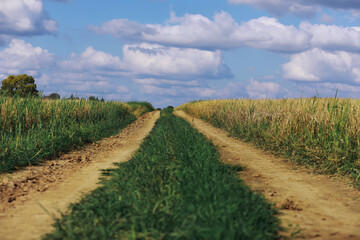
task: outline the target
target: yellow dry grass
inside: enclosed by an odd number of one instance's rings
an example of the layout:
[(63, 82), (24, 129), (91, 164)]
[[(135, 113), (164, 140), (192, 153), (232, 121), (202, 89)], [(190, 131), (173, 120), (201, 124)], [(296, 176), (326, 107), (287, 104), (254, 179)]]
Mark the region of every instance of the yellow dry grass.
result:
[(246, 99), (240, 100), (221, 100), (199, 101), (188, 103), (179, 107), (192, 115), (209, 121), (215, 125), (224, 128), (236, 136), (253, 142), (266, 148), (283, 154), (303, 164), (314, 166), (320, 171), (325, 172), (351, 174), (358, 181), (360, 177), (360, 100), (356, 99), (320, 98), (301, 98), (303, 99), (255, 100)]

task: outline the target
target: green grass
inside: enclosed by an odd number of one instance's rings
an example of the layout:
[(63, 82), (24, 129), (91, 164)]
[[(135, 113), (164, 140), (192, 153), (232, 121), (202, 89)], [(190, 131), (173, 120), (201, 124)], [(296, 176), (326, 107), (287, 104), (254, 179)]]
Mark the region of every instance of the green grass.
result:
[(126, 105), (128, 105), (135, 111), (137, 107), (138, 109), (140, 105), (142, 107), (148, 109), (148, 111), (154, 111), (155, 109), (152, 105), (151, 103), (147, 102), (131, 101), (126, 103), (128, 104)]
[(102, 181), (102, 186), (87, 196), (80, 202), (71, 206), (71, 213), (58, 220), (55, 225), (56, 229), (53, 233), (46, 235), (43, 239), (260, 239), (276, 239), (280, 228), (278, 219), (274, 216), (277, 212), (262, 196), (251, 191), (238, 177), (238, 167), (233, 167), (220, 163), (218, 154), (212, 144), (201, 134), (197, 132), (184, 120), (173, 115), (172, 109), (168, 108), (161, 112), (161, 117), (150, 134), (144, 141), (139, 150), (129, 162), (118, 164), (118, 168), (107, 172), (110, 178)]
[[(40, 98), (30, 98), (8, 97), (0, 94), (0, 172), (8, 172), (23, 166), (37, 164), (39, 160), (43, 160), (56, 157), (61, 153), (68, 151), (82, 145), (116, 133), (130, 123), (136, 119), (133, 109), (137, 110), (134, 103), (132, 107), (124, 103), (91, 101), (81, 100), (44, 100)], [(141, 113), (153, 110), (141, 107)]]

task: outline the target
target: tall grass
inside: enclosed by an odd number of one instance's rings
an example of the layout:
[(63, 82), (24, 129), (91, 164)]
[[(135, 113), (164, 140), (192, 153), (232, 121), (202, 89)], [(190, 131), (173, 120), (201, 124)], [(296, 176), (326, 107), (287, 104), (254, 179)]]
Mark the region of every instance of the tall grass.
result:
[[(106, 102), (79, 100), (44, 100), (38, 97), (34, 98), (7, 97), (4, 95), (0, 95), (0, 172), (10, 171), (20, 166), (29, 165), (37, 163), (39, 159), (51, 158), (85, 143), (91, 142), (114, 133), (136, 119), (133, 112), (138, 110), (135, 106), (131, 107), (127, 104), (116, 102)], [(137, 114), (150, 110), (145, 109), (139, 105), (140, 110)]]
[(125, 103), (130, 107), (132, 111), (135, 116), (139, 116), (143, 114), (144, 112), (153, 111), (155, 110), (151, 103), (147, 102), (132, 101)]
[(206, 120), (218, 127), (224, 128), (235, 136), (255, 143), (260, 146), (282, 154), (299, 163), (313, 167), (320, 172), (344, 174), (351, 175), (356, 182), (360, 184), (360, 100), (329, 98), (315, 98), (297, 99), (267, 100), (221, 100), (201, 101), (185, 104), (181, 108), (192, 115)]
[(129, 162), (119, 164), (119, 168), (110, 172), (111, 178), (103, 182), (103, 186), (96, 190), (86, 197), (78, 204), (72, 205), (70, 214), (57, 221), (55, 232), (44, 237), (45, 239), (209, 239), (276, 239), (279, 228), (279, 220), (273, 215), (277, 212), (267, 203), (261, 195), (251, 192), (238, 177), (235, 168), (220, 163), (217, 152), (209, 141), (202, 135), (197, 132), (184, 120), (174, 116), (171, 109), (167, 108), (161, 112), (161, 117), (150, 134), (144, 141), (139, 150)]

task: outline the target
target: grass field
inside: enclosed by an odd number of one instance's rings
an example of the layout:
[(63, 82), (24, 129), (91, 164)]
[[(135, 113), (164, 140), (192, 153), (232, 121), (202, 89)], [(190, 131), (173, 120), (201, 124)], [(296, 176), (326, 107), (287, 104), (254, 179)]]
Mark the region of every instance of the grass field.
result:
[(313, 167), (319, 172), (324, 172), (334, 174), (343, 174), (351, 176), (360, 187), (360, 100), (329, 98), (325, 99), (316, 97), (305, 99), (259, 100), (222, 100), (200, 101), (188, 103), (180, 107), (188, 113), (210, 122), (215, 126), (225, 129), (235, 136), (280, 154), (301, 164)]
[(251, 192), (248, 188), (238, 177), (239, 166), (231, 166), (220, 163), (218, 154), (211, 143), (201, 134), (197, 132), (184, 120), (173, 115), (172, 109), (168, 108), (161, 112), (161, 116), (154, 128), (142, 144), (139, 150), (130, 161), (118, 165), (117, 169), (105, 172), (111, 177), (102, 181), (102, 186), (87, 196), (80, 202), (71, 206), (71, 213), (58, 220), (55, 225), (56, 229), (53, 233), (46, 235), (43, 239), (260, 239), (274, 239), (278, 237), (279, 225), (279, 220), (274, 216), (277, 212), (264, 199), (261, 195)]
[(44, 100), (40, 98), (31, 98), (7, 97), (0, 94), (0, 172), (5, 172), (13, 170), (21, 166), (36, 164), (40, 159), (44, 159), (56, 157), (59, 153), (68, 151), (86, 143), (91, 142), (118, 132), (122, 128), (136, 119), (136, 115), (138, 116), (146, 112), (154, 110), (150, 103), (134, 102), (128, 104), (117, 102), (108, 102), (77, 100)]

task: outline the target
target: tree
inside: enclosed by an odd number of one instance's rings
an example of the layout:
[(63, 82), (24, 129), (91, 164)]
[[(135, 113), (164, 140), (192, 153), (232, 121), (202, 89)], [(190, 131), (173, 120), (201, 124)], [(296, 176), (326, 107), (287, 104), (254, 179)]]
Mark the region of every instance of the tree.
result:
[(91, 101), (96, 101), (96, 98), (93, 96), (89, 96), (88, 100)]
[(54, 99), (52, 100), (59, 99), (61, 98), (59, 94), (57, 93), (52, 93), (47, 97), (50, 99)]
[(31, 76), (29, 76), (25, 74), (22, 74), (17, 76), (13, 75), (8, 76), (7, 78), (2, 81), (1, 91), (6, 93), (12, 96), (14, 95), (18, 95), (21, 97), (34, 96), (38, 96), (38, 91), (36, 88), (35, 79)]
[(79, 97), (77, 97), (72, 94), (71, 95), (68, 99), (71, 100), (79, 100)]

